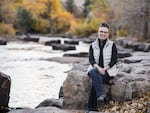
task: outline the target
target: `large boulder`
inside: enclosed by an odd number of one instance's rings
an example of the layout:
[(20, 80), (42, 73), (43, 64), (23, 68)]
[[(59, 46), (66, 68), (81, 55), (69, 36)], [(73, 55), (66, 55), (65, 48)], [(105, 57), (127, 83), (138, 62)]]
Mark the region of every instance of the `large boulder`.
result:
[(89, 81), (89, 77), (88, 77), (86, 72), (84, 72), (76, 70), (77, 71), (73, 71), (69, 72), (69, 73), (66, 79), (63, 84), (64, 101), (64, 108), (69, 108), (80, 109), (84, 109), (86, 106), (87, 101), (88, 97), (89, 90), (90, 86)]
[(0, 73), (0, 107), (5, 107), (3, 108), (8, 107), (9, 97), (10, 90), (11, 80), (10, 76), (7, 75), (1, 72)]
[(0, 38), (0, 45), (7, 45), (7, 41), (4, 39)]
[[(117, 77), (115, 78), (116, 80), (115, 85), (113, 85), (111, 86), (111, 90), (112, 100), (123, 101), (127, 100), (131, 100), (135, 97), (139, 97), (146, 93), (146, 92), (150, 91), (150, 87), (149, 86), (150, 82), (148, 78), (148, 75), (136, 74), (129, 74), (121, 72), (122, 73), (118, 73)], [(122, 77), (119, 77), (120, 76)]]

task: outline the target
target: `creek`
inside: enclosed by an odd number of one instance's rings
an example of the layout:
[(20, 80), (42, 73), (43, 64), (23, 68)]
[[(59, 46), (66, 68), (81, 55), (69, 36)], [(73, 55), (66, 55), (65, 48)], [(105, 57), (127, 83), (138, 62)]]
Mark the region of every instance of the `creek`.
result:
[(67, 75), (67, 71), (71, 70), (72, 65), (71, 63), (67, 64), (56, 62), (49, 61), (46, 59), (50, 58), (57, 57), (62, 57), (64, 53), (72, 52), (73, 53), (77, 52), (88, 51), (87, 45), (81, 43), (80, 42), (78, 46), (76, 46), (77, 50), (65, 52), (57, 50), (57, 51), (52, 50), (51, 46), (45, 46), (42, 44), (30, 42), (24, 42), (18, 41), (16, 42), (10, 42), (5, 46), (0, 46), (0, 71), (10, 76), (11, 78), (11, 87), (9, 105), (11, 107), (29, 107), (33, 108), (35, 107), (41, 102), (46, 99), (54, 98), (58, 98), (59, 90), (63, 83)]

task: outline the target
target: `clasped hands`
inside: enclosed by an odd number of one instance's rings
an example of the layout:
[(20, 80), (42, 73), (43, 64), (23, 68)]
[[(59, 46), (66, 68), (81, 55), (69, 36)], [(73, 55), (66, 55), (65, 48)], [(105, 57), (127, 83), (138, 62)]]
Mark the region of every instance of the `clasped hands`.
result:
[(108, 64), (107, 66), (103, 68), (98, 65), (99, 64), (94, 64), (94, 67), (96, 67), (99, 73), (103, 75), (104, 75), (106, 71), (110, 68)]

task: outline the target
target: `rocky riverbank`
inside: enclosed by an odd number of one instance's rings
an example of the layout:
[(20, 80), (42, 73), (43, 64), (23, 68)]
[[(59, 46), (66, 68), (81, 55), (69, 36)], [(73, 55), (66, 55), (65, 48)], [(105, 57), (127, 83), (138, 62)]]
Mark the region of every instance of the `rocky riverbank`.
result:
[[(117, 65), (118, 69), (118, 72), (117, 77), (112, 81), (116, 83), (115, 84), (111, 86), (109, 85), (105, 85), (105, 89), (107, 93), (108, 93), (110, 97), (109, 100), (106, 105), (105, 105), (100, 108), (99, 109), (99, 113), (149, 113), (150, 107), (149, 108), (150, 96), (150, 44), (144, 44), (138, 43), (134, 44), (134, 42), (130, 43), (126, 40), (122, 39), (124, 40), (116, 40), (116, 42), (118, 50), (118, 57), (119, 57)], [(70, 58), (67, 54), (67, 57), (57, 58), (59, 57), (52, 58), (47, 60), (51, 61), (55, 61), (63, 63), (73, 63), (73, 67), (71, 71), (68, 72), (68, 75), (63, 85), (62, 92), (63, 93), (60, 99), (48, 99), (42, 102), (39, 106), (34, 109), (29, 108), (25, 108), (11, 109), (12, 110), (8, 113), (84, 113), (86, 108), (88, 96), (90, 89), (90, 80), (88, 76), (87, 75), (87, 69), (89, 65), (88, 61), (88, 57), (75, 57), (71, 56)], [(92, 113), (97, 113), (95, 112), (89, 112)], [(81, 110), (76, 110), (78, 109), (83, 109)], [(58, 107), (60, 108), (55, 108)]]

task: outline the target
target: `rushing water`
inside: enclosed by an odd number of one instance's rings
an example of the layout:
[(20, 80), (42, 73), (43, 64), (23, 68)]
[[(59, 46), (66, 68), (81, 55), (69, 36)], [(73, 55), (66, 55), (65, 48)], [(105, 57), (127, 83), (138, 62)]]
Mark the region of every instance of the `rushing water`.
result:
[[(50, 46), (45, 46), (42, 44), (32, 43), (14, 42), (10, 42), (5, 46), (0, 46), (0, 62), (1, 60), (0, 67), (0, 71), (3, 72), (11, 77), (11, 82), (12, 80), (11, 87), (9, 106), (12, 107), (21, 107), (25, 106), (30, 107), (32, 108), (36, 106), (41, 102), (46, 99), (53, 98), (58, 98), (58, 95), (60, 87), (65, 79), (67, 75), (67, 71), (71, 69), (72, 64), (62, 64), (57, 62), (53, 62), (46, 60), (46, 59), (54, 57), (61, 57), (65, 53), (61, 51), (53, 51)], [(79, 47), (78, 45), (76, 51), (69, 51), (72, 52), (86, 51), (88, 50), (87, 46), (83, 46), (81, 43)]]

